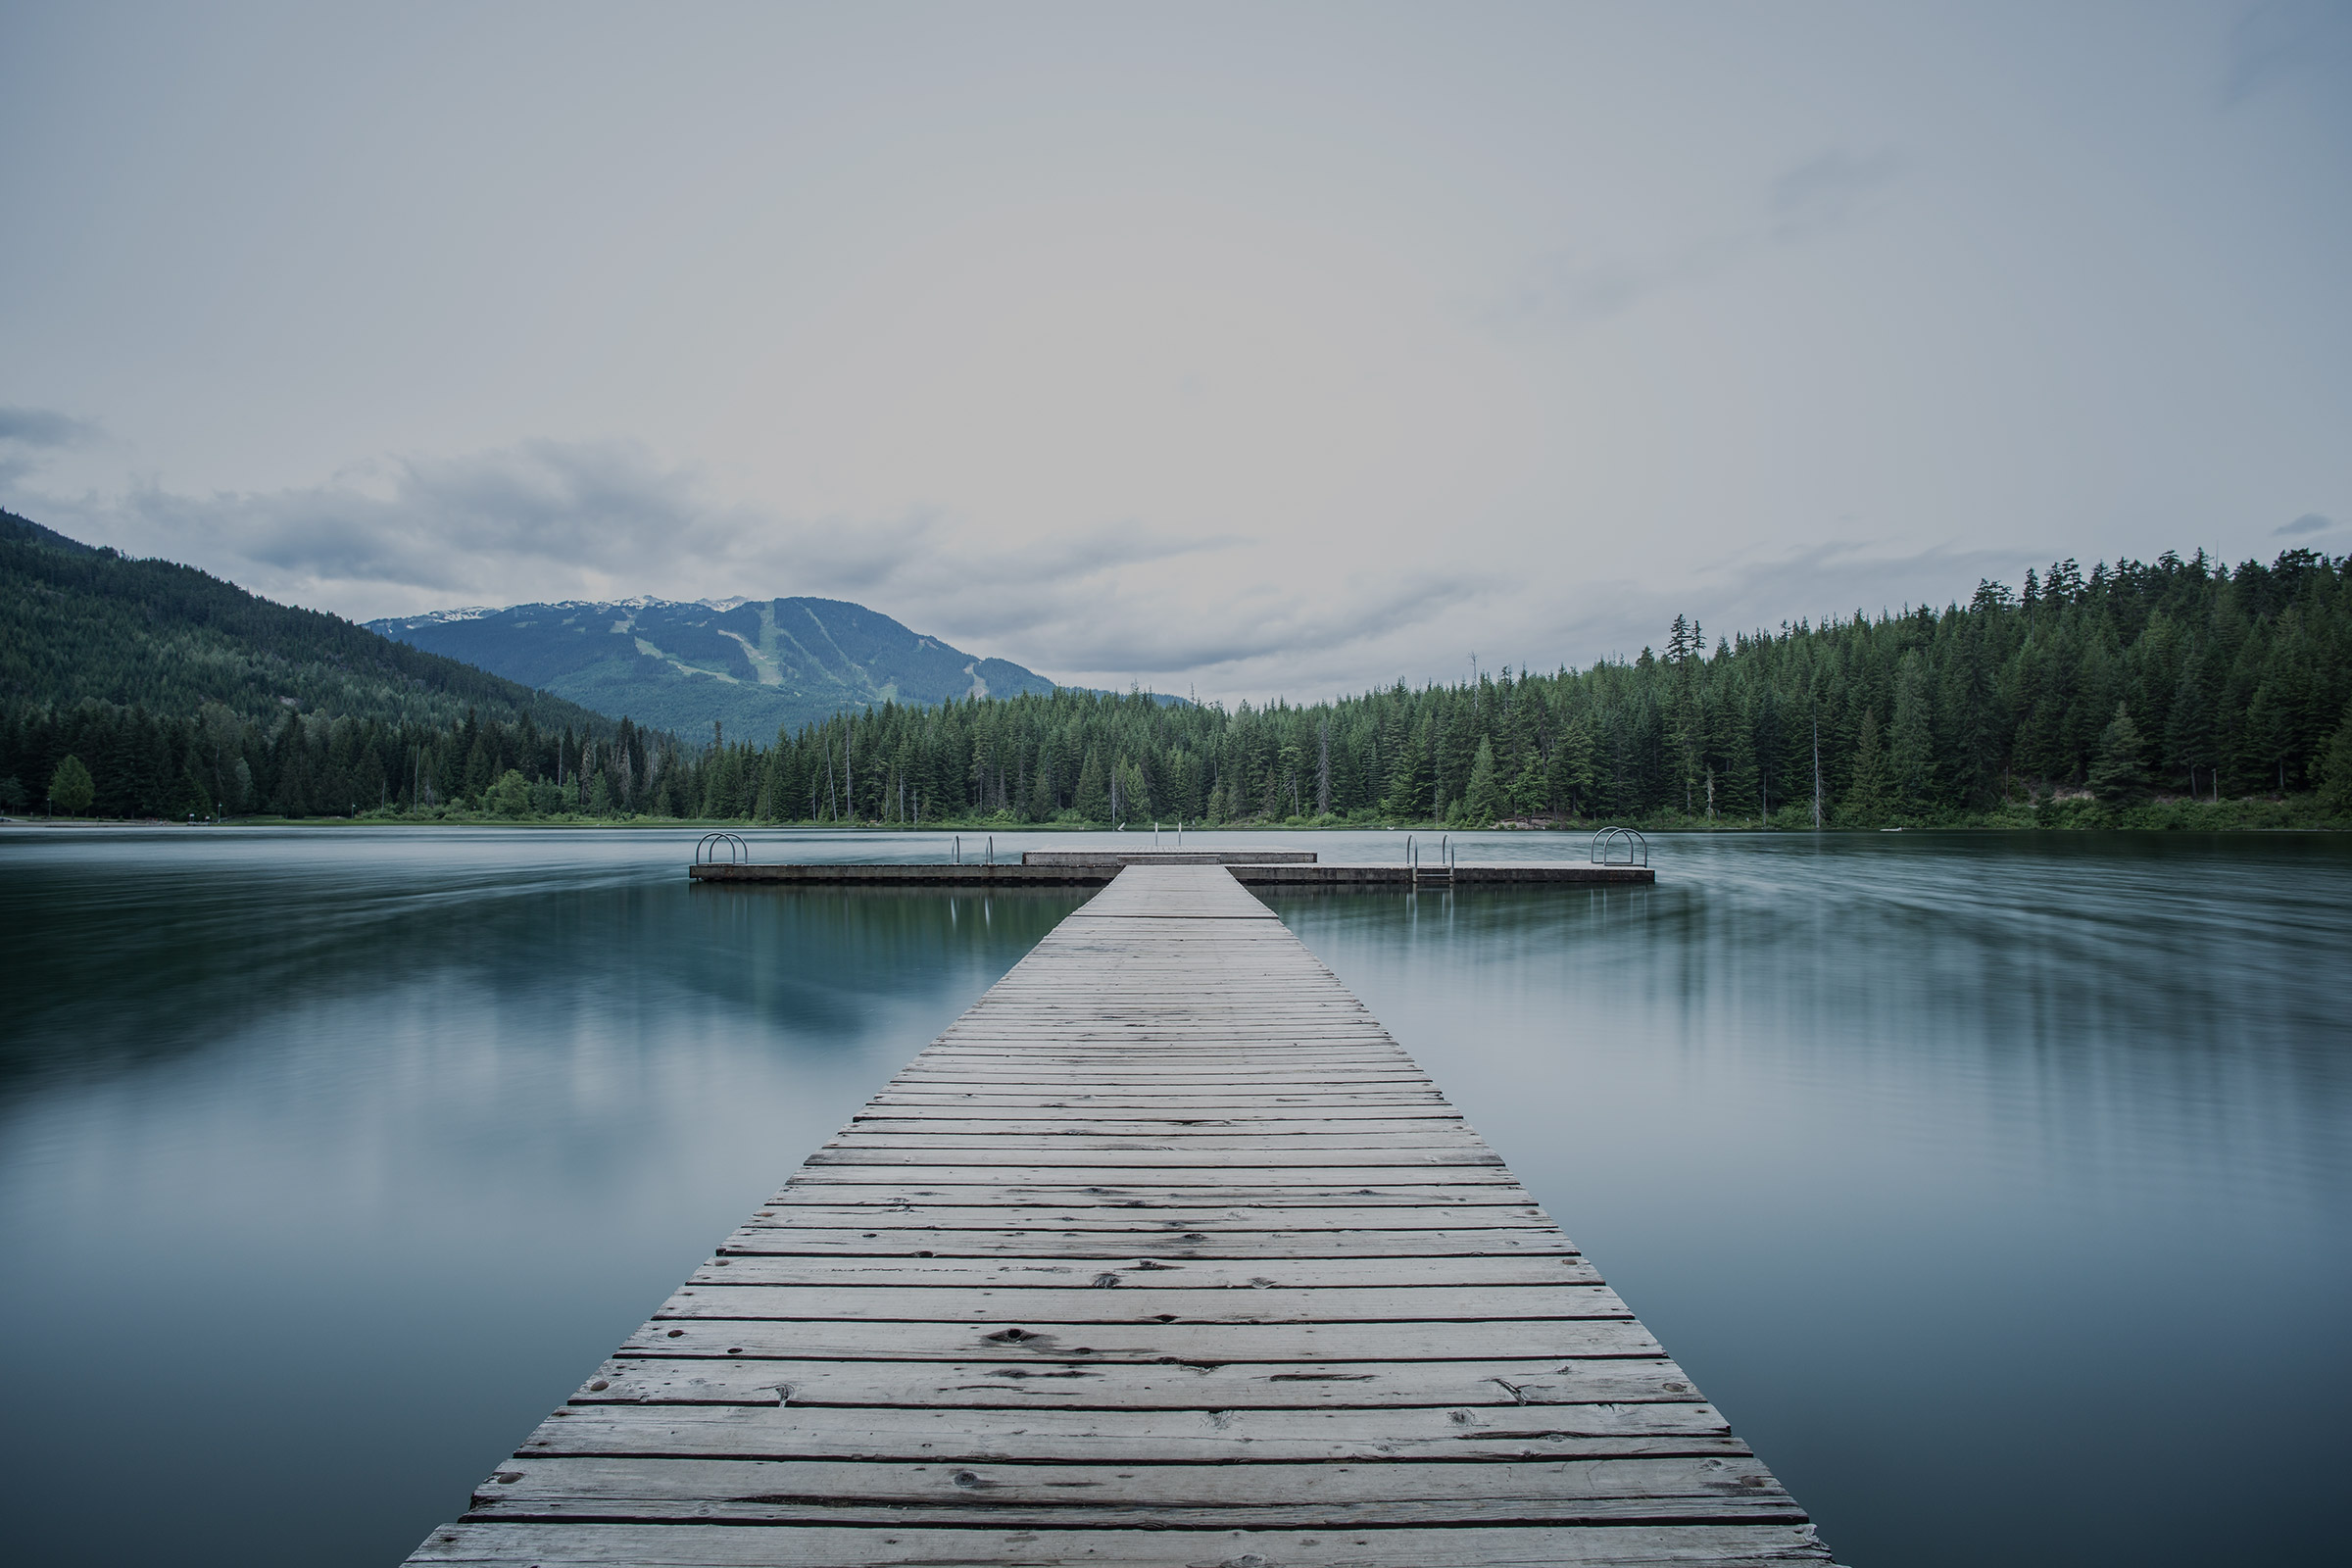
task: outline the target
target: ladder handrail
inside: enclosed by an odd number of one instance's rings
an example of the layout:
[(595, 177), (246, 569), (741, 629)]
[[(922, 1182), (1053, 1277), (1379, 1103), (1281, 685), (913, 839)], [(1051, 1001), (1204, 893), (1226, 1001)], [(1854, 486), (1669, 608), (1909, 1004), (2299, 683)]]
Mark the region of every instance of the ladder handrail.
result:
[[(1648, 865), (1648, 849), (1645, 837), (1635, 829), (1619, 826), (1606, 826), (1595, 833), (1590, 853), (1591, 863), (1599, 864)], [(1626, 856), (1622, 861), (1614, 858), (1617, 849), (1622, 844)]]
[(694, 863), (718, 863), (717, 854), (721, 845), (727, 849), (727, 863), (750, 863), (749, 844), (738, 834), (723, 831), (705, 834), (696, 847)]

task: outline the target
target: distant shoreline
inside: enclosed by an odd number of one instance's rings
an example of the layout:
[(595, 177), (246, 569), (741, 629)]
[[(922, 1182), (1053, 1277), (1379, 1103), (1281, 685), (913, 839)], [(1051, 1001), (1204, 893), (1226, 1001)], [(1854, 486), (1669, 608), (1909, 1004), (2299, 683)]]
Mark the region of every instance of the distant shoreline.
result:
[[(1506, 833), (1573, 840), (1618, 825), (1649, 833), (1748, 835), (1927, 833), (2106, 832), (2352, 833), (2352, 820), (2328, 816), (2310, 796), (2298, 799), (2208, 802), (2157, 801), (2116, 809), (2085, 802), (1979, 814), (1969, 819), (1888, 822), (1771, 823), (1692, 820), (1679, 817), (1474, 828), (1433, 821), (1310, 821), (1183, 824), (1192, 833), (1288, 835), (1355, 832), (1471, 835)], [(0, 816), (0, 827), (74, 830), (140, 828), (438, 828), (553, 831), (787, 831), (806, 834), (922, 836), (928, 834), (1152, 834), (1152, 825), (1059, 822), (945, 821), (935, 824), (765, 821), (742, 818), (607, 817), (502, 817), (481, 813), (435, 815), (364, 813), (358, 816), (244, 816), (191, 823), (181, 819)], [(1174, 822), (1157, 824), (1162, 836), (1175, 833)]]

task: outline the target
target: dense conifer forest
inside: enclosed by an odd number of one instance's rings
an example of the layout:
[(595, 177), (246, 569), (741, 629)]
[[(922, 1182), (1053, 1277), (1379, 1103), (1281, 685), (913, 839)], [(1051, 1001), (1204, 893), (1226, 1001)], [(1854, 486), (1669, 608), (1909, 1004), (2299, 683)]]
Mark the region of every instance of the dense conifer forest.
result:
[(2352, 820), (2352, 561), (2300, 550), (2230, 570), (2199, 556), (2029, 572), (2021, 589), (1984, 582), (1969, 603), (1716, 638), (1681, 617), (1638, 659), (1547, 673), (1503, 671), (1453, 686), (1393, 687), (1330, 704), (1174, 708), (1148, 697), (1071, 693), (872, 708), (763, 741), (717, 738), (700, 747), (634, 726), (548, 728), (528, 711), (447, 722), (290, 712), (267, 724), (216, 703), (180, 714), (96, 704), (17, 704), (0, 722), (0, 782), (36, 803), (66, 755), (88, 766), (101, 815), (231, 811), (737, 820), (895, 825), (1143, 823), (1547, 825), (1612, 820), (1670, 826), (2306, 825)]
[(1412, 690), (1402, 685), (1331, 704), (1171, 710), (1142, 698), (1023, 698), (839, 718), (769, 745), (721, 747), (695, 764), (703, 814), (767, 820), (926, 820), (1281, 822), (1528, 822), (1611, 820), (1796, 827), (1833, 826), (2143, 819), (2191, 821), (2281, 821), (2346, 814), (2352, 775), (2352, 620), (2344, 560), (2299, 550), (2228, 572), (2199, 557), (2030, 572), (2021, 591), (1984, 582), (1969, 604), (1707, 640), (1687, 618), (1635, 661)]
[[(440, 755), (487, 722), (516, 739), (545, 732), (616, 740), (613, 722), (574, 704), (381, 636), (337, 616), (275, 604), (194, 568), (80, 544), (15, 514), (0, 514), (0, 810), (45, 806), (57, 766), (70, 755), (88, 772), (96, 814), (121, 817), (215, 811), (339, 815), (392, 801), (392, 782), (415, 757)], [(440, 784), (465, 777), (468, 752)]]

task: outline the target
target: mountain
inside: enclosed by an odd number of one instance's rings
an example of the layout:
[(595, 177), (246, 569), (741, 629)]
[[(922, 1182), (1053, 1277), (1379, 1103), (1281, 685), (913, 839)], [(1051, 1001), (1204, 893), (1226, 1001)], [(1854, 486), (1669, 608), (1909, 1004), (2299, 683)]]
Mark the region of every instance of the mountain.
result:
[(931, 706), (955, 698), (1052, 693), (1055, 683), (1008, 661), (972, 656), (855, 603), (815, 598), (684, 602), (638, 598), (612, 603), (570, 602), (453, 611), (368, 622), (371, 630), (553, 692), (610, 714), (623, 714), (690, 738), (709, 737), (714, 720), (744, 739), (764, 740), (843, 710), (892, 702)]
[(67, 708), (93, 701), (185, 717), (210, 701), (249, 718), (277, 718), (289, 711), (447, 726), (474, 709), (482, 718), (510, 722), (527, 713), (541, 729), (610, 734), (611, 721), (568, 701), (386, 637), (329, 613), (277, 605), (187, 565), (136, 559), (75, 541), (9, 512), (0, 513), (0, 701)]

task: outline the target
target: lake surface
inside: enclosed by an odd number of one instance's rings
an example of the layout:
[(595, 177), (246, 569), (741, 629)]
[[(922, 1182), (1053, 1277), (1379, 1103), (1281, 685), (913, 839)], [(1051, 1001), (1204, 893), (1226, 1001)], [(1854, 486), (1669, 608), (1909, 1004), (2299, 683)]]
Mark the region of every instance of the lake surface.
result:
[[(1428, 1068), (1856, 1564), (2338, 1562), (2334, 1447), (2352, 1377), (2352, 838), (1905, 835), (1661, 838), (1655, 889), (1296, 896), (1275, 906)], [(689, 886), (692, 833), (345, 829), (0, 830), (0, 1309), (15, 1341), (0, 1446), (16, 1488), (11, 1555), (46, 1563), (396, 1563), (816, 1145), (1079, 901)], [(944, 836), (756, 833), (762, 858), (934, 858)], [(1401, 858), (1402, 834), (1187, 837), (1187, 844), (1297, 842), (1334, 859)], [(1494, 834), (1469, 840), (1468, 858), (1581, 856), (1582, 839)], [(1090, 839), (998, 835), (998, 855)]]

